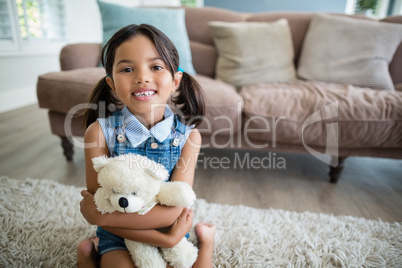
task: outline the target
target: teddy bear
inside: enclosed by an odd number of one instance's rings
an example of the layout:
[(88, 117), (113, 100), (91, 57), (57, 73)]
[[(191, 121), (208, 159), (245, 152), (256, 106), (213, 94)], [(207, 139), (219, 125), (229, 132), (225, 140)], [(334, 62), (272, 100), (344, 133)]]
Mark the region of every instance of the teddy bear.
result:
[[(126, 154), (113, 157), (100, 156), (92, 159), (94, 168), (98, 173), (98, 182), (100, 186), (93, 196), (98, 210), (103, 213), (111, 213), (115, 211), (119, 211), (125, 213), (137, 213), (141, 215), (145, 214), (157, 204), (168, 206), (174, 206), (189, 207), (194, 204), (196, 197), (194, 192), (191, 186), (184, 182), (168, 182), (169, 173), (164, 166), (144, 156), (133, 154)], [(174, 267), (191, 267), (197, 258), (198, 250), (185, 236), (177, 245), (171, 248), (161, 248), (147, 244), (125, 239), (125, 243), (134, 263), (138, 267), (166, 267), (167, 263)]]

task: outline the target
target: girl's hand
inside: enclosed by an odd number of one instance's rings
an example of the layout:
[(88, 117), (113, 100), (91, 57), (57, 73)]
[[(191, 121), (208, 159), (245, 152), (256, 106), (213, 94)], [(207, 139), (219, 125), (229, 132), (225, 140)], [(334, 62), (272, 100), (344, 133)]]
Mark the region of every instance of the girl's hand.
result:
[(192, 225), (193, 219), (193, 213), (192, 209), (184, 208), (182, 213), (171, 227), (167, 235), (168, 235), (169, 240), (169, 244), (172, 247), (179, 243), (182, 239), (189, 231)]
[(82, 190), (80, 194), (84, 197), (83, 198), (80, 203), (80, 210), (85, 219), (91, 224), (94, 225), (100, 225), (100, 221), (102, 214), (97, 210), (96, 205), (94, 199), (94, 195), (89, 192), (86, 190)]

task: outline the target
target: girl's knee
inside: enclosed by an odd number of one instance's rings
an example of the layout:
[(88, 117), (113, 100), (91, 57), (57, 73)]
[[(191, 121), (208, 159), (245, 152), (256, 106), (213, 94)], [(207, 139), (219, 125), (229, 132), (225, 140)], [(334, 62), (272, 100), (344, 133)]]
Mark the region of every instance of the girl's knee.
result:
[(97, 261), (96, 255), (97, 255), (93, 241), (91, 239), (87, 239), (80, 242), (77, 246), (77, 262), (76, 264), (78, 268), (85, 267), (97, 267)]

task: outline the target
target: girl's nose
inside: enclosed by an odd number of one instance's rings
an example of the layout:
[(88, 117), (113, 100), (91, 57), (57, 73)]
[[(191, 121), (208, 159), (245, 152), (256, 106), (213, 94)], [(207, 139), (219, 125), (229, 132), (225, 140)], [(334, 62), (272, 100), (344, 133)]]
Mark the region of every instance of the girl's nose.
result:
[(149, 83), (150, 81), (150, 72), (147, 70), (137, 70), (137, 75), (135, 77), (135, 83), (139, 84), (142, 83)]

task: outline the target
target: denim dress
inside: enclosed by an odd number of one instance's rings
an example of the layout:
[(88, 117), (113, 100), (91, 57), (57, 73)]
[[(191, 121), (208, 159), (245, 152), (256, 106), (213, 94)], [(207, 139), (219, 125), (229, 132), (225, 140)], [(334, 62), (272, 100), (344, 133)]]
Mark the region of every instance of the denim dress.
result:
[[(137, 154), (145, 156), (152, 160), (161, 164), (168, 170), (170, 175), (175, 167), (176, 163), (180, 156), (182, 148), (192, 128), (185, 125), (179, 121), (177, 115), (174, 115), (168, 106), (166, 106), (165, 113), (165, 118), (162, 122), (163, 127), (159, 127), (159, 132), (155, 133), (159, 138), (155, 138), (152, 134), (152, 128), (149, 133), (144, 126), (130, 113), (126, 107), (122, 110), (119, 110), (107, 118), (103, 119), (98, 119), (104, 133), (111, 157), (117, 156), (129, 153)], [(112, 250), (124, 249), (127, 250), (123, 238), (98, 227), (97, 232), (99, 239), (99, 244), (98, 246), (100, 256)], [(134, 139), (141, 142), (133, 146)], [(118, 136), (125, 138), (123, 140), (118, 141)], [(160, 138), (165, 136), (167, 137), (163, 140)], [(143, 133), (140, 135), (137, 133)]]

